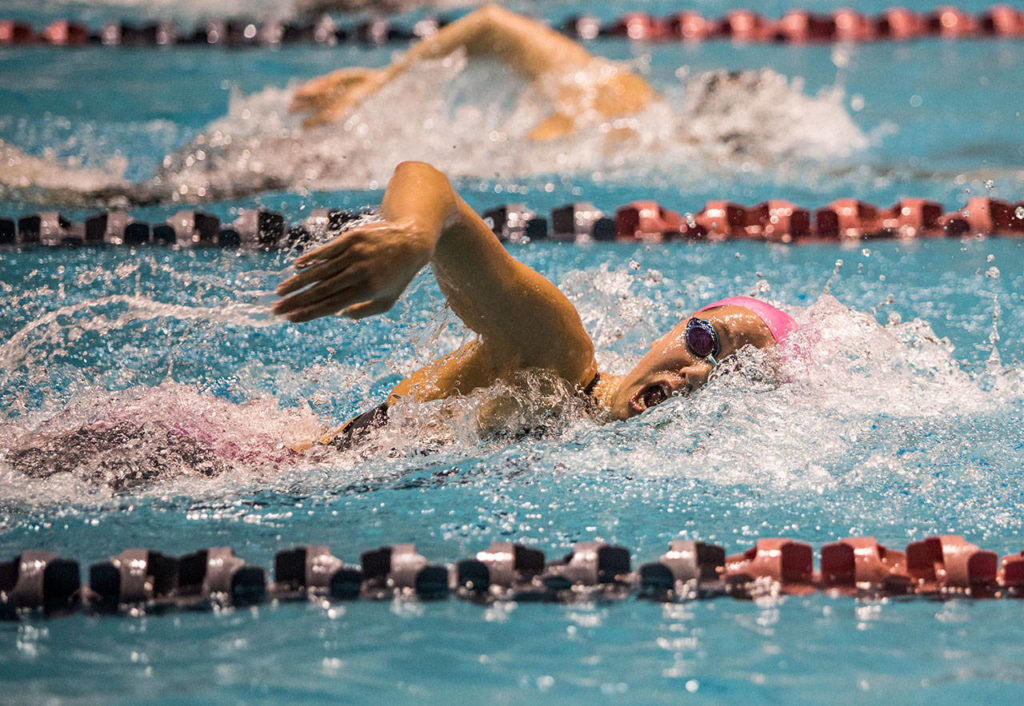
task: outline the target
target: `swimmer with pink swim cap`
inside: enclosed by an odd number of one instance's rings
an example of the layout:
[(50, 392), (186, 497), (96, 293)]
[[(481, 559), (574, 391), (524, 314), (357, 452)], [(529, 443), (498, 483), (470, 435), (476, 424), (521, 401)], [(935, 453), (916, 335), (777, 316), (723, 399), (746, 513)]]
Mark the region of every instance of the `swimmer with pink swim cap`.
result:
[(691, 393), (705, 384), (714, 368), (725, 358), (747, 345), (764, 348), (780, 345), (798, 325), (793, 318), (781, 310), (760, 300), (742, 295), (721, 300), (703, 307), (652, 344), (650, 350), (628, 374), (614, 380), (614, 386), (603, 400), (611, 418), (622, 419), (637, 415), (674, 395)]
[[(599, 373), (592, 343), (574, 306), (554, 284), (510, 255), (483, 221), (452, 188), (444, 174), (424, 163), (405, 162), (398, 166), (381, 203), (382, 221), (352, 228), (325, 245), (300, 256), (294, 264), (298, 272), (280, 284), (274, 312), (296, 323), (339, 313), (350, 318), (362, 318), (388, 311), (421, 268), (429, 263), (450, 307), (477, 336), (455, 351), (409, 375), (394, 388), (385, 403), (324, 436), (320, 441), (345, 447), (363, 433), (388, 422), (388, 407), (403, 398), (424, 402), (467, 394), (499, 382), (531, 391), (521, 373), (540, 372), (549, 383), (585, 396), (598, 416), (617, 420), (635, 416), (675, 395), (686, 395), (704, 385), (720, 362), (746, 346), (764, 349), (781, 345), (797, 326), (791, 315), (753, 297), (732, 297), (704, 306), (653, 343), (631, 372), (621, 376)], [(508, 416), (519, 411), (511, 400), (507, 410), (499, 403), (481, 413)]]

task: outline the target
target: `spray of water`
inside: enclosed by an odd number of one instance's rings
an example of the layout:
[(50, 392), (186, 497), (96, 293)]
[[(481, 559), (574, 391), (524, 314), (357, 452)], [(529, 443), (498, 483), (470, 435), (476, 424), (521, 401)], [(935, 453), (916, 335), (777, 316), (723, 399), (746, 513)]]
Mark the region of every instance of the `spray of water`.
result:
[[(806, 96), (800, 79), (790, 80), (769, 69), (735, 73), (720, 71), (702, 74), (665, 91), (665, 97), (641, 113), (611, 120), (594, 113), (580, 116), (576, 133), (563, 139), (543, 142), (530, 140), (526, 135), (553, 110), (549, 99), (567, 82), (580, 91), (592, 90), (604, 68), (599, 66), (549, 77), (538, 86), (529, 86), (499, 65), (455, 55), (415, 66), (362, 103), (340, 122), (316, 128), (302, 128), (299, 117), (287, 113), (293, 89), (268, 88), (252, 95), (233, 95), (228, 115), (212, 124), (194, 140), (166, 157), (154, 177), (133, 187), (124, 185), (119, 171), (74, 168), (51, 159), (32, 159), (7, 148), (9, 173), (0, 188), (21, 199), (53, 197), (56, 189), (63, 200), (111, 200), (119, 197), (138, 202), (190, 201), (229, 198), (274, 189), (294, 191), (381, 188), (398, 162), (412, 158), (431, 162), (456, 179), (488, 181), (496, 174), (525, 179), (547, 175), (584, 174), (596, 181), (612, 181), (699, 185), (713, 175), (738, 172), (771, 173), (782, 179), (797, 166), (835, 167), (836, 162), (867, 147), (870, 139), (851, 121), (838, 88)], [(71, 172), (71, 181), (55, 182), (55, 174)]]
[[(1022, 460), (1011, 436), (999, 433), (1001, 419), (1017, 413), (1024, 398), (1022, 375), (993, 356), (979, 373), (965, 371), (950, 345), (919, 318), (882, 324), (822, 293), (808, 308), (792, 308), (802, 326), (783, 354), (746, 350), (694, 396), (672, 399), (631, 421), (603, 423), (590, 416), (571, 390), (534, 374), (459, 398), (423, 405), (406, 402), (394, 406), (389, 426), (346, 452), (318, 446), (305, 453), (295, 453), (327, 427), (368, 405), (403, 373), (457, 345), (465, 333), (450, 326), (449, 314), (421, 321), (406, 307), (388, 323), (345, 327), (325, 343), (330, 354), (302, 353), (319, 334), (303, 333), (267, 318), (257, 305), (274, 270), (262, 272), (229, 306), (211, 306), (220, 289), (239, 291), (238, 280), (206, 271), (194, 282), (188, 268), (160, 265), (155, 260), (139, 264), (154, 277), (173, 276), (187, 299), (206, 299), (186, 306), (138, 286), (132, 295), (107, 295), (121, 284), (94, 280), (105, 268), (79, 269), (76, 281), (99, 283), (104, 295), (32, 315), (0, 349), (0, 389), (4, 390), (5, 423), (0, 428), (0, 477), (10, 497), (34, 504), (122, 494), (224, 495), (255, 487), (318, 493), (329, 488), (367, 489), (396, 482), (423, 469), (477, 459), (486, 467), (521, 473), (524, 454), (531, 473), (658, 478), (718, 489), (757, 488), (758, 493), (844, 498), (853, 505), (879, 495), (893, 499), (892, 516), (904, 509), (901, 493), (943, 492), (939, 474), (949, 474), (963, 484), (983, 484), (975, 458), (1009, 465)], [(568, 273), (560, 281), (598, 345), (600, 368), (613, 373), (626, 371), (661, 330), (708, 296), (712, 279), (697, 277), (680, 300), (677, 285), (654, 269), (605, 267)], [(45, 285), (22, 295), (18, 305), (26, 313), (55, 293)], [(432, 331), (409, 349), (408, 329)], [(333, 355), (334, 346), (347, 346), (351, 357)], [(489, 423), (500, 406), (504, 423)], [(350, 400), (340, 410), (331, 399)], [(984, 492), (968, 503), (986, 503)], [(385, 343), (403, 334), (401, 345)]]

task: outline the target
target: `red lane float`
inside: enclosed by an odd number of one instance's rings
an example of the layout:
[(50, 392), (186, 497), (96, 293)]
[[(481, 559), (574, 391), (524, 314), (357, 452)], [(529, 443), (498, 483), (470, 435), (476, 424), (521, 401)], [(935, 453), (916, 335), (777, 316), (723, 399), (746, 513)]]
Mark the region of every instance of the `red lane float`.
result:
[(941, 219), (942, 215), (942, 206), (936, 202), (919, 198), (906, 198), (901, 200), (886, 212), (883, 222), (885, 229), (895, 233), (896, 237), (906, 238), (939, 236), (944, 235)]
[(632, 12), (624, 15), (612, 24), (608, 31), (603, 33), (613, 36), (624, 37), (632, 40), (643, 41), (654, 41), (666, 39), (670, 36), (668, 26), (664, 20), (642, 12)]
[(45, 43), (58, 46), (82, 46), (89, 43), (89, 34), (87, 28), (83, 25), (65, 20), (58, 20), (47, 26), (43, 31), (41, 38)]
[(758, 540), (755, 546), (741, 554), (728, 557), (725, 562), (724, 577), (727, 590), (731, 595), (742, 598), (751, 598), (779, 593), (804, 594), (816, 591), (813, 568), (813, 554), (810, 545), (784, 538), (767, 538)]
[(973, 37), (978, 34), (978, 28), (975, 19), (959, 8), (948, 6), (938, 8), (927, 16), (927, 25), (930, 31), (938, 36), (950, 38), (960, 38)]
[(766, 18), (755, 12), (743, 9), (730, 10), (722, 19), (719, 28), (721, 36), (742, 42), (764, 42), (774, 39), (777, 34), (777, 22)]
[(906, 568), (906, 555), (902, 552), (890, 550), (879, 544), (873, 537), (853, 537), (823, 546), (821, 552), (821, 564), (820, 585), (825, 590), (833, 590), (842, 593), (854, 593), (896, 595), (905, 595), (913, 592), (913, 581)]
[(992, 596), (997, 586), (997, 557), (994, 552), (982, 550), (977, 546), (968, 542), (958, 535), (938, 535), (907, 545), (907, 570), (916, 584), (915, 591), (920, 594), (954, 594), (959, 593), (975, 596)]
[(0, 45), (19, 45), (30, 44), (36, 40), (36, 36), (32, 27), (26, 23), (7, 20), (0, 20)]
[(998, 578), (998, 583), (1004, 588), (1004, 597), (1024, 597), (1024, 550), (1020, 554), (1006, 556), (1001, 560)]
[(703, 210), (694, 216), (694, 222), (702, 229), (704, 237), (710, 240), (741, 239), (747, 236), (748, 212), (743, 206), (729, 201), (716, 201), (707, 202)]
[(659, 241), (665, 239), (670, 239), (680, 233), (681, 219), (679, 212), (666, 209), (654, 201), (635, 201), (617, 209), (615, 218), (616, 226), (616, 234), (619, 239), (633, 239), (647, 241)]
[(875, 40), (878, 36), (874, 23), (866, 16), (850, 8), (842, 8), (833, 11), (832, 16), (836, 29), (834, 40), (842, 42), (863, 42)]
[(835, 19), (830, 16), (824, 16), (813, 14), (805, 10), (796, 9), (786, 12), (776, 25), (775, 40), (788, 43), (830, 42), (834, 40), (837, 31)]
[(883, 10), (876, 21), (875, 25), (877, 33), (880, 38), (902, 41), (913, 39), (925, 35), (928, 31), (928, 24), (923, 16), (906, 8), (898, 7)]
[(698, 13), (693, 11), (682, 11), (669, 16), (667, 23), (669, 36), (684, 41), (700, 42), (715, 37), (717, 30), (716, 24), (712, 21), (706, 19)]
[(1024, 36), (1024, 12), (1008, 5), (995, 5), (980, 16), (979, 23), (982, 32), (1000, 37), (1015, 38)]

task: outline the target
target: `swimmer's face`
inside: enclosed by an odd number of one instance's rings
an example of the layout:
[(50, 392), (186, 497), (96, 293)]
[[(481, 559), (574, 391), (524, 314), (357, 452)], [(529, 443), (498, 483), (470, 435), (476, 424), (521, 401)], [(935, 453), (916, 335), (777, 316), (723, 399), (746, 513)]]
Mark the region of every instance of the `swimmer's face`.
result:
[[(687, 324), (690, 317), (686, 317), (670, 331), (652, 344), (649, 351), (628, 374), (619, 381), (609, 405), (609, 414), (616, 419), (625, 419), (635, 416), (675, 395), (686, 395), (705, 385), (713, 369), (711, 362), (694, 354), (686, 344), (685, 336)], [(735, 306), (721, 306), (693, 315), (711, 322), (718, 334), (721, 350), (717, 359), (720, 361), (746, 345), (765, 348), (775, 345), (771, 332), (758, 316), (746, 308)]]

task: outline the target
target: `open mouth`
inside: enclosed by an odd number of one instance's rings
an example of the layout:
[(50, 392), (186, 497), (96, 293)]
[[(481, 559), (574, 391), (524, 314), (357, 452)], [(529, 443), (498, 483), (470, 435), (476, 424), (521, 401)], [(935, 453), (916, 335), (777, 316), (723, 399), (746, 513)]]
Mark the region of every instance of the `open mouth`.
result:
[(672, 392), (670, 388), (664, 383), (654, 383), (645, 386), (638, 390), (629, 401), (629, 406), (635, 413), (639, 414), (646, 410), (663, 402), (671, 396)]

